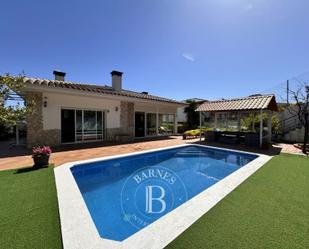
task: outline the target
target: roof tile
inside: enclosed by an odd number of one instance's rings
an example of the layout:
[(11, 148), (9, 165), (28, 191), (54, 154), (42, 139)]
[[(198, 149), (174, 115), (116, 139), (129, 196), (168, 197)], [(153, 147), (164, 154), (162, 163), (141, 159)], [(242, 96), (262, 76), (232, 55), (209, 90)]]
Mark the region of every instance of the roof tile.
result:
[(136, 98), (141, 99), (156, 101), (171, 103), (185, 105), (183, 102), (181, 102), (174, 100), (157, 96), (146, 94), (136, 92), (127, 90), (117, 91), (112, 88), (113, 87), (107, 86), (102, 86), (98, 85), (86, 84), (71, 82), (66, 82), (54, 80), (50, 80), (33, 78), (30, 78), (24, 77), (24, 84), (43, 86), (55, 88), (70, 89), (81, 91), (83, 91), (103, 94), (107, 94), (132, 98)]
[(234, 99), (226, 100), (209, 101), (205, 102), (199, 106), (196, 110), (197, 111), (208, 112), (231, 111), (252, 110), (270, 109), (269, 110), (277, 111), (278, 109), (274, 95), (259, 95), (257, 96), (253, 96)]

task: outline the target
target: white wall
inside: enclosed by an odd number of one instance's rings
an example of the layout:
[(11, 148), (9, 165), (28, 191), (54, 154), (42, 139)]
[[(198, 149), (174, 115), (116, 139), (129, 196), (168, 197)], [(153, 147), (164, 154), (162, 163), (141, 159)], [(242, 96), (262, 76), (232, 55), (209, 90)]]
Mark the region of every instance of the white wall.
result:
[(177, 107), (172, 107), (164, 104), (156, 103), (151, 104), (149, 103), (139, 102), (135, 102), (135, 112), (139, 112), (156, 113), (158, 110), (158, 113), (169, 114), (176, 114), (177, 112)]
[[(97, 110), (109, 110), (106, 115), (106, 122), (107, 128), (120, 128), (120, 101), (114, 100), (108, 100), (101, 97), (76, 96), (74, 95), (54, 93), (43, 93), (43, 102), (47, 100), (47, 107), (43, 107), (43, 129), (61, 129), (61, 109), (68, 108), (90, 109)], [(116, 107), (118, 107), (118, 111), (116, 111)]]
[(287, 109), (286, 109), (278, 114), (278, 116), (281, 122), (283, 122), (283, 125), (286, 131), (290, 131), (284, 134), (284, 140), (287, 142), (303, 142), (304, 138), (304, 127), (295, 129), (300, 122), (298, 118), (298, 116), (294, 116), (297, 114), (297, 108), (296, 105), (293, 109), (293, 106), (291, 112)]
[(187, 116), (185, 112), (184, 113), (185, 107), (181, 107), (177, 109), (178, 122), (187, 122)]
[[(43, 107), (43, 130), (54, 129), (61, 129), (61, 109), (69, 108), (76, 109), (105, 110), (110, 110), (106, 114), (107, 126), (106, 128), (120, 128), (120, 100), (115, 100), (103, 98), (102, 96), (85, 96), (61, 93), (45, 92), (43, 95), (43, 102), (47, 100), (47, 107)], [(177, 107), (167, 103), (151, 102), (153, 103), (136, 101), (134, 104), (134, 112), (141, 112), (156, 113), (156, 112), (164, 114), (177, 114)], [(116, 111), (116, 107), (118, 107), (118, 111)]]
[(304, 141), (304, 127), (303, 127), (299, 129), (296, 129), (285, 134), (284, 136), (284, 140), (288, 142), (299, 142), (299, 143)]

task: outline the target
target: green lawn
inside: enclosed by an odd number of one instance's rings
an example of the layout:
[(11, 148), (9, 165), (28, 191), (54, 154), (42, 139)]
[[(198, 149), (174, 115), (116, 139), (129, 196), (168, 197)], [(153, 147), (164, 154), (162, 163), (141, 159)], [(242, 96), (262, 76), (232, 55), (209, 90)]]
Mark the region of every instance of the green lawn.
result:
[[(233, 248), (237, 249), (244, 248), (309, 248), (309, 159), (301, 156), (283, 154), (274, 158), (206, 214), (168, 246), (168, 248), (183, 248), (187, 249), (194, 248)], [(52, 167), (35, 171), (24, 170), (0, 171), (0, 248), (28, 248), (39, 249), (48, 248), (55, 249), (62, 248), (61, 237), (54, 176)]]
[(18, 170), (0, 171), (0, 248), (41, 249), (47, 248), (54, 249), (62, 248), (60, 226), (57, 200), (54, 177), (53, 167), (32, 171), (28, 169)]
[(237, 249), (242, 248), (289, 248), (293, 249), (300, 248), (309, 248), (309, 159), (301, 156), (283, 154), (274, 158), (213, 208), (169, 245), (167, 248), (186, 248), (233, 248)]

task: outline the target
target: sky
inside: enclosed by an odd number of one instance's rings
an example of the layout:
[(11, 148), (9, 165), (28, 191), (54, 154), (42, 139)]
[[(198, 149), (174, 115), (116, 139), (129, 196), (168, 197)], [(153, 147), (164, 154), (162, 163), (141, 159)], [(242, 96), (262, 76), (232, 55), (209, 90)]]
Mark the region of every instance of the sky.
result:
[(67, 72), (66, 81), (111, 85), (110, 71), (114, 70), (123, 71), (123, 88), (138, 91), (147, 91), (152, 94), (179, 100), (196, 97), (205, 99), (232, 98), (258, 93), (270, 93), (283, 84), (286, 80), (309, 72), (309, 0), (303, 0), (126, 0), (51, 0), (1, 0), (0, 31), (0, 74), (6, 73), (17, 74), (23, 72), (29, 77), (53, 79), (53, 69)]

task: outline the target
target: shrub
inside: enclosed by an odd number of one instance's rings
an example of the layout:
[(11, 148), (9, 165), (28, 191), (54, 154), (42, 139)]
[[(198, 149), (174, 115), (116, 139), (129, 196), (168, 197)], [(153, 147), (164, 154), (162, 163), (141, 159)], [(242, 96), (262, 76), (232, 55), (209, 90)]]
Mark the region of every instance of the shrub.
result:
[(193, 130), (189, 130), (184, 132), (185, 135), (190, 136), (196, 136), (200, 135), (200, 129), (195, 129)]

